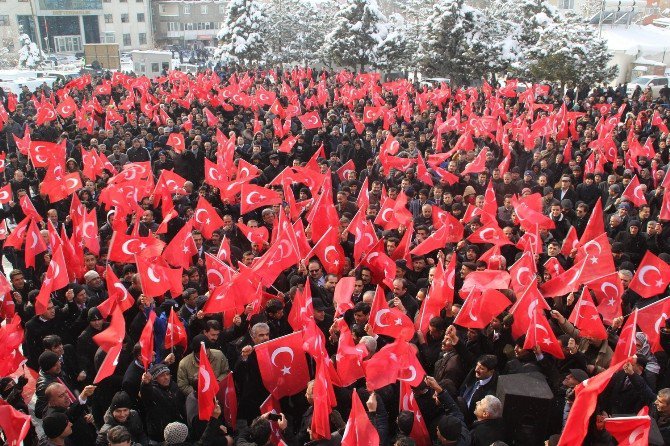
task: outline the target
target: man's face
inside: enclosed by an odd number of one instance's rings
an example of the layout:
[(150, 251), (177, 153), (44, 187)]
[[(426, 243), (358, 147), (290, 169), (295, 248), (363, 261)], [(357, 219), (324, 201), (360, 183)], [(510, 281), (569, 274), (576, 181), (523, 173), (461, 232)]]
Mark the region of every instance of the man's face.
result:
[(220, 330), (215, 329), (212, 329), (205, 331), (204, 334), (207, 339), (210, 343), (215, 343), (218, 339), (220, 334)]
[(255, 335), (252, 336), (252, 341), (253, 339), (254, 344), (259, 344), (263, 342), (265, 342), (269, 340), (269, 330), (264, 328), (261, 328), (256, 331)]
[(401, 281), (397, 280), (393, 282), (393, 294), (397, 296), (401, 296), (405, 294), (405, 289)]
[(322, 274), (320, 265), (316, 263), (310, 263), (308, 266), (308, 272), (310, 276), (314, 279), (316, 279), (320, 278)]
[(433, 326), (434, 325), (429, 325), (429, 330), (428, 332), (432, 339), (438, 340), (443, 338), (445, 334), (445, 330), (439, 329)]
[(551, 216), (555, 218), (559, 218), (562, 213), (560, 205), (552, 205), (551, 208)]
[(112, 414), (115, 420), (120, 423), (125, 423), (127, 420), (130, 414), (130, 410), (127, 408), (118, 408), (113, 411)]
[(550, 244), (547, 248), (547, 252), (550, 257), (554, 257), (558, 255), (560, 251), (560, 247), (554, 244)]
[(56, 312), (54, 304), (50, 302), (47, 307), (45, 313), (41, 316), (45, 319), (50, 320), (54, 318), (56, 314)]
[(336, 286), (338, 281), (337, 277), (333, 276), (328, 276), (324, 284), (324, 288), (328, 291), (330, 292), (334, 292)]
[(418, 271), (419, 272), (423, 270), (426, 266), (426, 260), (421, 258), (422, 259), (417, 259), (413, 260), (413, 265), (414, 271)]
[(95, 256), (93, 255), (86, 255), (84, 260), (85, 262), (85, 266), (87, 270), (92, 270), (96, 266), (97, 260)]
[(199, 249), (202, 247), (203, 243), (203, 236), (200, 234), (194, 234), (192, 237), (195, 244), (198, 249)]
[(579, 383), (574, 377), (572, 374), (568, 374), (563, 381), (563, 385), (568, 388), (572, 388), (576, 387)]
[(366, 285), (370, 284), (371, 280), (371, 275), (370, 271), (366, 270), (361, 270), (361, 279), (365, 285)]
[(49, 405), (53, 407), (64, 408), (68, 408), (71, 404), (71, 403), (67, 389), (64, 385), (58, 385), (54, 390), (49, 401)]
[(363, 281), (359, 279), (356, 279), (354, 283), (354, 289), (353, 293), (356, 295), (360, 295), (363, 291)]
[(667, 414), (670, 413), (670, 401), (660, 396), (658, 396), (655, 401), (654, 403), (659, 413)]
[(489, 369), (478, 362), (475, 368), (475, 375), (479, 380), (486, 379), (493, 375), (494, 370)]
[(16, 276), (12, 277), (11, 281), (13, 286), (15, 290), (22, 290), (25, 284), (25, 279), (23, 275), (24, 274), (17, 274)]
[(354, 317), (356, 324), (361, 325), (365, 325), (368, 321), (368, 315), (366, 315), (363, 311), (359, 311), (354, 313)]

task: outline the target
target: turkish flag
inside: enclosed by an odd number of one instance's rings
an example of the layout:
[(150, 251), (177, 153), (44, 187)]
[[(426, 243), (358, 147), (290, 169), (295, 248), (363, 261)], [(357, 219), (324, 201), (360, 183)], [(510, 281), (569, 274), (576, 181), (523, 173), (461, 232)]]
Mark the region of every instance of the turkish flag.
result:
[(605, 428), (617, 441), (619, 446), (645, 446), (649, 445), (649, 437), (651, 425), (651, 419), (648, 414), (649, 406), (645, 406), (638, 412), (637, 416), (616, 417), (606, 418), (604, 424)]
[(557, 277), (565, 272), (562, 266), (556, 257), (551, 257), (545, 262), (544, 267), (545, 271), (549, 273), (551, 279)]
[(338, 177), (339, 177), (341, 181), (346, 181), (350, 172), (356, 172), (354, 163), (352, 159), (350, 159), (340, 167), (337, 171)]
[(297, 289), (294, 297), (292, 306), (288, 316), (288, 321), (294, 331), (299, 331), (303, 329), (307, 326), (309, 320), (313, 319), (314, 313), (312, 302), (312, 298), (310, 281), (307, 281), (303, 290)]
[(304, 114), (298, 117), (303, 127), (308, 130), (316, 129), (322, 127), (322, 122), (317, 111), (313, 111)]
[(243, 223), (237, 223), (237, 226), (245, 237), (252, 243), (257, 243), (261, 245), (269, 241), (269, 233), (266, 227), (263, 226), (254, 228), (249, 227)]
[(588, 431), (590, 419), (596, 407), (599, 394), (606, 388), (614, 373), (622, 369), (626, 359), (609, 367), (606, 371), (584, 381), (575, 387), (575, 400), (570, 411), (559, 441), (558, 446), (572, 446), (582, 444), (585, 437)]
[[(428, 330), (430, 320), (434, 317), (439, 316), (442, 309), (450, 305), (453, 301), (454, 292), (453, 287), (455, 262), (456, 258), (452, 256), (452, 259), (448, 268), (449, 274), (444, 269), (441, 258), (436, 266), (433, 279), (427, 294), (422, 303), (414, 322), (416, 330), (425, 334)], [(447, 283), (450, 279), (451, 283)]]
[(0, 204), (6, 204), (13, 200), (13, 192), (9, 183), (1, 188), (0, 189)]
[[(25, 360), (19, 349), (24, 341), (24, 330), (21, 325), (21, 318), (15, 315), (4, 326), (0, 327), (0, 372), (3, 377), (14, 373)], [(5, 313), (6, 317), (9, 314)]]
[(651, 124), (658, 127), (660, 131), (666, 134), (670, 133), (667, 126), (661, 117), (658, 111), (654, 111), (654, 113), (652, 116)]
[(614, 319), (622, 315), (621, 306), (622, 302), (621, 298), (624, 292), (624, 288), (618, 275), (619, 274), (615, 272), (599, 278), (585, 283), (595, 295), (598, 302), (597, 309), (602, 316), (605, 323), (610, 325)]
[(153, 360), (154, 344), (154, 336), (153, 329), (156, 316), (155, 311), (151, 310), (146, 323), (142, 331), (139, 339), (139, 343), (141, 347), (141, 360), (146, 372), (148, 370), (149, 366)]
[(525, 342), (522, 348), (529, 349), (539, 346), (542, 351), (551, 355), (558, 359), (564, 359), (564, 354), (560, 345), (550, 326), (548, 321), (540, 309), (536, 309), (533, 313), (530, 324), (527, 329)]
[[(659, 216), (659, 219), (664, 220), (670, 220), (670, 193), (668, 188), (666, 186), (663, 196), (662, 204)], [(670, 179), (670, 174), (666, 174), (664, 178)]]
[[(342, 276), (344, 271), (344, 266), (345, 254), (340, 242), (340, 237), (337, 230), (337, 227), (331, 227), (313, 247), (312, 252), (318, 257), (327, 273)], [(307, 258), (312, 257), (309, 254)]]
[[(266, 399), (260, 406), (260, 410), (261, 414), (270, 413), (278, 415), (281, 411), (281, 407), (279, 399), (270, 394)], [(282, 431), (279, 427), (277, 421), (270, 420), (271, 435), (269, 440), (272, 445), (277, 446), (286, 446), (282, 436)]]
[(447, 243), (454, 243), (457, 236), (458, 240), (462, 239), (462, 225), (453, 232), (449, 225), (444, 225), (439, 228), (414, 248), (410, 251), (410, 255), (423, 255), (439, 249), (443, 249)]
[(211, 239), (213, 232), (223, 226), (223, 221), (216, 211), (216, 210), (204, 197), (200, 196), (194, 214), (194, 227), (202, 232), (203, 236), (207, 239)]
[(346, 323), (339, 323), (340, 334), (339, 339), (336, 356), (336, 369), (342, 386), (347, 387), (364, 376), (363, 361), (368, 354), (367, 349), (364, 344), (354, 344), (352, 335)]
[(659, 294), (664, 294), (670, 282), (670, 265), (669, 265), (650, 251), (647, 251), (644, 256), (634, 276), (629, 285), (630, 289), (645, 298), (649, 298)]
[(495, 317), (504, 311), (511, 303), (503, 294), (494, 289), (488, 289), (483, 292), (480, 292), (473, 289), (468, 297), (463, 304), (453, 323), (460, 326), (470, 328), (485, 328), (491, 321)]
[(537, 268), (532, 254), (528, 251), (523, 253), (521, 257), (509, 268), (510, 278), (510, 286), (515, 293), (520, 294), (532, 283), (536, 276), (537, 272)]
[(293, 395), (305, 389), (309, 380), (309, 372), (303, 348), (303, 336), (299, 331), (294, 333), (259, 344), (254, 347), (257, 357), (263, 383), (266, 389), (277, 398)]
[(354, 390), (352, 397), (352, 406), (342, 439), (341, 446), (379, 446), (380, 442), (379, 435), (375, 427), (371, 422), (365, 409), (359, 398), (357, 391)]
[(470, 236), (466, 239), (472, 243), (486, 243), (501, 246), (509, 244), (512, 244), (499, 226), (494, 221), (489, 224), (483, 226), (470, 235)]
[(38, 213), (33, 204), (28, 194), (27, 194), (20, 198), (19, 203), (21, 208), (25, 215), (35, 221), (40, 222), (43, 220), (42, 216)]
[(169, 268), (163, 259), (159, 258), (153, 261), (136, 256), (136, 261), (143, 293), (147, 296), (152, 297), (157, 297), (162, 296), (165, 292), (170, 291), (171, 295), (175, 296), (179, 294), (183, 291), (183, 285), (181, 279), (182, 268), (174, 269)]
[(205, 257), (206, 277), (209, 291), (213, 291), (214, 289), (232, 281), (237, 272), (227, 265), (220, 259), (208, 253), (205, 253)]
[(187, 347), (187, 334), (184, 326), (178, 315), (175, 313), (174, 308), (171, 308), (167, 323), (165, 338), (165, 349), (172, 349), (175, 345), (179, 345), (186, 349)]
[(179, 231), (165, 248), (161, 256), (173, 267), (179, 267), (187, 270), (191, 265), (193, 257), (198, 251), (192, 235), (193, 224), (193, 220), (189, 220)]
[(599, 314), (589, 292), (588, 287), (584, 286), (581, 296), (574, 308), (568, 320), (576, 327), (580, 330), (580, 336), (601, 340), (605, 340), (608, 336)]
[(353, 124), (356, 131), (359, 135), (363, 133), (365, 129), (365, 124), (364, 124), (360, 121), (355, 113), (351, 112), (349, 113), (352, 124)]
[(110, 325), (103, 331), (93, 336), (93, 339), (104, 351), (109, 352), (112, 347), (122, 343), (125, 336), (125, 321), (123, 315), (117, 306), (113, 308)]
[(30, 429), (31, 425), (31, 419), (30, 415), (21, 412), (17, 410), (5, 401), (0, 399), (0, 427), (4, 434), (6, 445), (17, 445), (22, 444)]
[(417, 446), (431, 446), (432, 443), (426, 424), (419, 407), (415, 399), (413, 390), (409, 384), (405, 382), (400, 382), (400, 392), (399, 407), (400, 411), (411, 411), (414, 415), (414, 419), (411, 431), (409, 435), (415, 442)]
[(585, 229), (580, 239), (580, 244), (584, 245), (587, 242), (596, 238), (605, 232), (603, 213), (602, 203), (600, 197), (594, 207), (588, 221)]
[(670, 314), (670, 298), (667, 297), (638, 310), (637, 325), (646, 335), (653, 354), (663, 349), (660, 344), (660, 329), (665, 326), (665, 322), (668, 318)]
[(579, 279), (584, 269), (587, 265), (588, 259), (585, 259), (580, 262), (576, 263), (569, 269), (557, 277), (551, 279), (543, 284), (540, 289), (545, 297), (551, 297), (560, 296), (577, 291), (581, 282)]
[(511, 329), (514, 338), (518, 338), (526, 333), (534, 313), (538, 307), (543, 310), (549, 310), (551, 309), (544, 298), (540, 293), (538, 289), (536, 279), (531, 283), (521, 295), (510, 309), (509, 312), (514, 317)]
[(213, 371), (207, 355), (205, 346), (203, 341), (200, 350), (198, 376), (198, 414), (200, 420), (209, 420), (211, 417), (216, 404), (216, 396), (219, 390), (219, 385), (216, 376)]
[(85, 247), (94, 254), (99, 255), (100, 251), (100, 244), (98, 230), (98, 223), (96, 211), (95, 207), (85, 215), (80, 224), (81, 232), (81, 237)]
[(644, 194), (644, 188), (635, 174), (622, 194), (622, 197), (627, 199), (632, 202), (635, 207), (639, 207), (643, 205), (648, 203)]
[(619, 338), (612, 357), (611, 363), (617, 363), (630, 357), (636, 353), (636, 345), (635, 341), (636, 339), (635, 335), (637, 331), (638, 313), (639, 309), (635, 309), (631, 315), (627, 318), (626, 322), (622, 328)]
[(160, 255), (165, 245), (165, 243), (159, 239), (151, 236), (147, 237), (141, 237), (132, 235), (128, 235), (119, 231), (114, 231), (110, 244), (108, 254), (108, 260), (123, 263), (134, 263), (136, 257), (156, 257)]
[(264, 286), (270, 287), (281, 273), (281, 272), (298, 263), (300, 259), (296, 249), (297, 243), (295, 239), (295, 235), (290, 224), (286, 226), (282, 224), (280, 218), (280, 223), (278, 226), (278, 237), (266, 252), (253, 264), (253, 270), (262, 282)]
[(238, 162), (236, 177), (239, 180), (250, 180), (257, 177), (261, 174), (261, 170), (254, 165), (248, 162), (241, 158), (237, 160)]
[(114, 306), (118, 306), (118, 307), (122, 313), (134, 306), (135, 301), (122, 283), (121, 283), (111, 267), (107, 264), (105, 275), (106, 284), (108, 293), (108, 298), (100, 304), (97, 307), (103, 317), (107, 317), (113, 310)]
[(463, 284), (460, 291), (461, 295), (467, 296), (472, 290), (481, 291), (492, 289), (507, 289), (510, 282), (510, 276), (507, 271), (497, 270), (486, 270), (482, 271), (474, 271), (469, 273), (464, 280)]
[(67, 118), (74, 114), (78, 108), (76, 103), (71, 96), (66, 96), (63, 100), (59, 102), (55, 109), (58, 114), (63, 118)]
[(206, 117), (207, 123), (209, 127), (217, 127), (219, 123), (219, 121), (218, 117), (213, 114), (206, 106), (203, 111), (204, 111)]
[(374, 333), (378, 335), (386, 335), (398, 339), (409, 340), (414, 336), (415, 330), (412, 320), (405, 314), (397, 308), (390, 308), (387, 302), (382, 288), (378, 284), (371, 308), (369, 319), (369, 323)]
[(282, 204), (282, 199), (279, 193), (271, 189), (250, 184), (243, 184), (241, 188), (240, 207), (240, 213), (245, 214), (261, 207)]
[(164, 216), (155, 233), (158, 234), (163, 234), (167, 233), (167, 226), (169, 222), (179, 215), (177, 211), (176, 211), (173, 206)]
[(565, 238), (562, 243), (562, 247), (560, 253), (567, 257), (571, 251), (579, 246), (579, 242), (576, 231), (575, 226), (571, 226)]
[(45, 312), (49, 302), (51, 292), (62, 288), (68, 285), (69, 281), (67, 270), (67, 265), (64, 258), (62, 246), (59, 246), (53, 254), (47, 269), (46, 275), (39, 293), (35, 301), (35, 313), (40, 315)]
[(382, 113), (381, 107), (365, 106), (363, 113), (363, 123), (367, 124), (375, 121), (381, 117)]
[(34, 219), (32, 219), (26, 232), (25, 251), (25, 263), (26, 267), (35, 267), (35, 256), (47, 250), (47, 246), (38, 229)]
[(313, 392), (313, 411), (310, 428), (311, 438), (315, 439), (331, 439), (331, 434), (329, 416), (333, 407), (337, 405), (335, 398), (329, 391), (329, 376), (323, 357), (317, 363), (316, 371), (314, 379)]
[(217, 400), (224, 403), (221, 406), (224, 418), (228, 426), (237, 426), (237, 415), (238, 409), (237, 398), (233, 376), (233, 372), (229, 372), (219, 383), (219, 391), (217, 395)]

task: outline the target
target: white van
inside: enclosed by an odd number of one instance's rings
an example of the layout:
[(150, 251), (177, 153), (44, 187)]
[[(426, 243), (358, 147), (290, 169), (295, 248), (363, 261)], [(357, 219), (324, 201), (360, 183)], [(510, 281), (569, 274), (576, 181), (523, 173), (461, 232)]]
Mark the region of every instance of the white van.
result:
[(640, 86), (643, 93), (647, 87), (651, 87), (652, 93), (653, 98), (658, 98), (661, 89), (668, 86), (670, 82), (670, 77), (664, 76), (660, 76), (651, 75), (647, 76), (642, 76), (632, 80), (627, 84), (627, 95), (631, 96), (637, 87)]

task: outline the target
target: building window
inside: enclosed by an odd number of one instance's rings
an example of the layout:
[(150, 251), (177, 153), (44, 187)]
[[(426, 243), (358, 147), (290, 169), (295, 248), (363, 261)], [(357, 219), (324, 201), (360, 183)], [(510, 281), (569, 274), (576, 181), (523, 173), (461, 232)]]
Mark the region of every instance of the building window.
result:
[(129, 23), (129, 14), (125, 13), (124, 13), (122, 14), (121, 15), (121, 22), (124, 23)]
[(114, 32), (105, 32), (103, 35), (103, 43), (116, 43), (115, 34)]
[(189, 23), (191, 22), (187, 23), (186, 24), (186, 30), (193, 30), (193, 23)]
[(186, 14), (190, 14), (190, 5), (186, 4), (185, 4), (183, 9), (183, 13)]
[(144, 22), (145, 21), (145, 17), (144, 13), (137, 13), (137, 22), (140, 23)]
[(159, 7), (159, 13), (161, 14), (165, 14), (166, 12), (166, 6), (162, 4), (160, 4)]
[(560, 0), (559, 3), (559, 8), (564, 9), (574, 9), (574, 0)]
[(222, 4), (223, 5), (219, 5), (219, 12), (221, 15), (225, 15), (226, 6)]
[(10, 26), (9, 15), (0, 15), (0, 26)]
[(105, 23), (113, 23), (113, 15), (111, 14), (104, 14), (104, 19)]
[(206, 5), (201, 5), (201, 13), (202, 15), (206, 15), (208, 12), (208, 6)]
[(178, 24), (175, 22), (169, 22), (167, 23), (168, 27), (168, 31), (178, 31)]
[(128, 33), (124, 34), (123, 35), (123, 45), (126, 46), (130, 46), (131, 44), (131, 35)]
[(142, 45), (146, 45), (147, 41), (146, 33), (139, 33), (139, 44)]

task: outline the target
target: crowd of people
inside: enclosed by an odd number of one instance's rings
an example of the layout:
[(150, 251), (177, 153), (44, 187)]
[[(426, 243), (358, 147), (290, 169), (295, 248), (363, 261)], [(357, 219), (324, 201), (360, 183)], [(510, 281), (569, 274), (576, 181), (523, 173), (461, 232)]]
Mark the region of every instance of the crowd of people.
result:
[[(667, 299), (670, 279), (669, 100), (605, 86), (559, 91), (547, 85), (522, 86), (511, 79), (502, 85), (460, 88), (443, 84), (426, 87), (403, 80), (383, 82), (376, 73), (328, 72), (302, 68), (230, 72), (218, 67), (192, 76), (175, 71), (154, 80), (116, 73), (75, 79), (66, 84), (17, 95), (0, 91), (1, 219), (3, 268), (0, 340), (0, 424), (6, 444), (119, 446), (136, 445), (448, 445), (467, 446), (557, 444), (615, 445), (624, 433), (632, 444), (670, 444), (670, 303)], [(505, 392), (521, 394), (538, 403), (515, 406)]]

